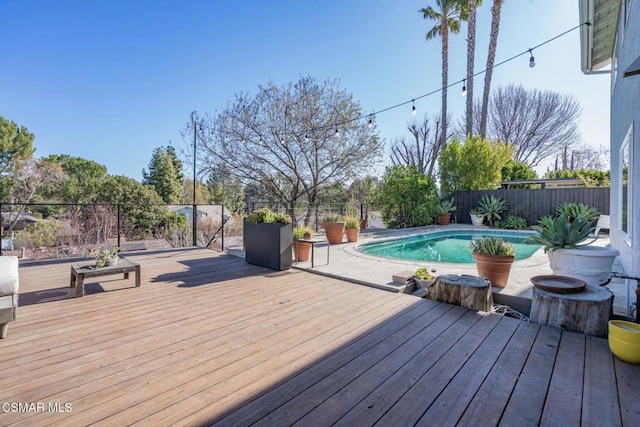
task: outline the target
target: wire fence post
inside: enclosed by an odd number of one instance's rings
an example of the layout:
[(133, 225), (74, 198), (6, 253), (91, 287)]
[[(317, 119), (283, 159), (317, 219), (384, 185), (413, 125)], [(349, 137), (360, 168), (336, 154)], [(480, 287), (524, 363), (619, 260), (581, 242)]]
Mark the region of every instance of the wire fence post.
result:
[(121, 231), (120, 227), (121, 221), (121, 212), (120, 205), (118, 202), (117, 207), (117, 245), (118, 249), (121, 249)]
[(221, 251), (224, 251), (224, 238), (225, 220), (225, 206), (226, 205), (222, 204), (221, 215), (221, 221), (222, 219), (221, 226), (222, 224), (221, 231)]

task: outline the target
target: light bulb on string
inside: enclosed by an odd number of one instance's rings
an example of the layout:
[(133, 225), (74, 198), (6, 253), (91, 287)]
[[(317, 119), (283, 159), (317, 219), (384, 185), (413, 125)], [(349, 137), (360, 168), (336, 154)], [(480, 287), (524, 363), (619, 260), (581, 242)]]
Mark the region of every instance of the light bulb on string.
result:
[(369, 119), (368, 123), (368, 127), (371, 128), (373, 127), (373, 123), (372, 116), (370, 116)]
[(309, 141), (309, 137), (307, 133), (305, 136), (305, 142), (308, 143)]
[(335, 133), (335, 137), (339, 137), (339, 131), (337, 127), (336, 126)]
[(462, 89), (461, 96), (466, 97), (467, 93), (466, 84), (466, 79), (467, 78), (463, 79), (463, 85)]
[(532, 49), (529, 49), (530, 56), (529, 63), (529, 67), (531, 68), (535, 67), (535, 59), (533, 55), (532, 54)]
[(412, 105), (413, 103), (412, 110), (412, 114), (414, 117), (417, 113), (414, 100), (412, 100)]

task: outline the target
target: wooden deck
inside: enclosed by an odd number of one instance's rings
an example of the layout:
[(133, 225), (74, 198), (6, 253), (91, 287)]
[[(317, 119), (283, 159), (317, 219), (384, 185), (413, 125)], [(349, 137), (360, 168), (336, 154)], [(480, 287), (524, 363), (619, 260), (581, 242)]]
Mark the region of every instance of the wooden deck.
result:
[(614, 358), (603, 340), (399, 294), (394, 294), (296, 270), (277, 272), (247, 265), (240, 259), (201, 249), (129, 255), (142, 266), (142, 287), (133, 288), (133, 275), (127, 280), (109, 276), (88, 281), (84, 298), (66, 298), (71, 263), (20, 266), (21, 296), (17, 322), (10, 324), (8, 338), (0, 341), (0, 425), (183, 425), (342, 425), (346, 426), (389, 425), (594, 425), (640, 426), (640, 365), (631, 365)]

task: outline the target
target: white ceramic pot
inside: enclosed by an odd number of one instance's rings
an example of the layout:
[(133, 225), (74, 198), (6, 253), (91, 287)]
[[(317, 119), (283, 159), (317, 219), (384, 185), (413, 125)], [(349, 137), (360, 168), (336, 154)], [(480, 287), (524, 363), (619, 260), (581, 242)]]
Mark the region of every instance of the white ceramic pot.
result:
[(470, 217), (473, 225), (475, 226), (479, 226), (483, 225), (484, 219), (484, 217), (482, 216), (478, 216), (470, 213)]
[(589, 246), (585, 246), (574, 249), (559, 249), (548, 253), (551, 268), (554, 274), (564, 276), (570, 277), (585, 281), (589, 285), (603, 285), (607, 280), (608, 276), (611, 272), (612, 265), (615, 259), (620, 254), (617, 250), (609, 247)]

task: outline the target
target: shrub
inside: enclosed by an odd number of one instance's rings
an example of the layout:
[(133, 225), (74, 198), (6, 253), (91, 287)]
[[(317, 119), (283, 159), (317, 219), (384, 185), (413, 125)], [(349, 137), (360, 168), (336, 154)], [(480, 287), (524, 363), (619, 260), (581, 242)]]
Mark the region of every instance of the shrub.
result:
[(508, 229), (523, 230), (527, 228), (527, 222), (525, 218), (519, 216), (509, 215), (504, 221), (500, 221), (496, 222), (496, 226), (500, 228)]
[(346, 225), (345, 223), (345, 228), (354, 229), (359, 229), (360, 227), (360, 222), (359, 218), (351, 216), (350, 217), (346, 217), (345, 219)]
[(278, 214), (274, 212), (268, 208), (263, 208), (252, 211), (247, 217), (247, 221), (251, 223), (285, 223), (287, 224), (292, 222), (291, 217), (285, 214)]

